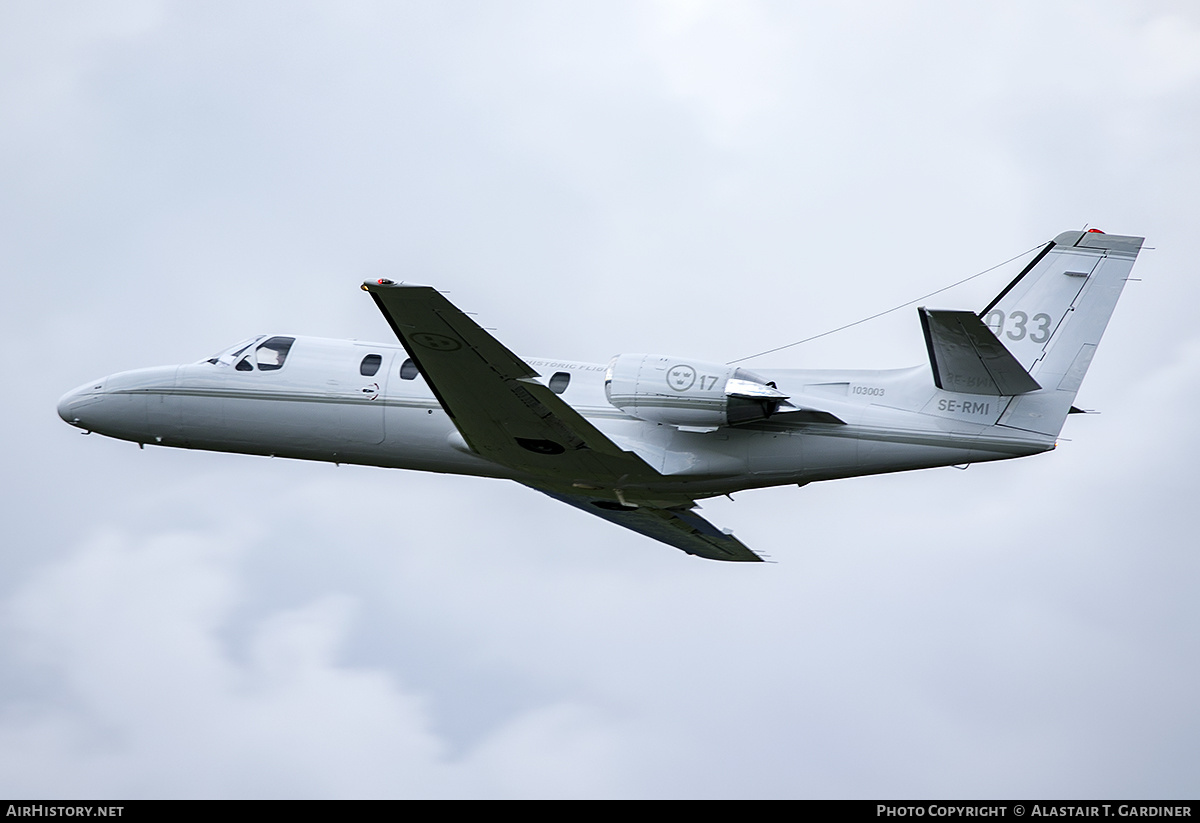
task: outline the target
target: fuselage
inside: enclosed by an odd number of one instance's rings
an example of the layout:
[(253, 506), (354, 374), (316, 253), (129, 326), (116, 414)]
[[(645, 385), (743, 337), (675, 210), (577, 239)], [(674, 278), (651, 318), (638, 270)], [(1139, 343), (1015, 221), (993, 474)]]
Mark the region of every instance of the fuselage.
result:
[[(122, 372), (82, 385), (59, 400), (59, 415), (75, 427), (142, 444), (525, 480), (521, 473), (474, 454), (400, 345), (265, 334), (200, 363)], [(606, 397), (604, 364), (534, 358), (525, 360), (554, 392), (625, 450), (636, 453), (662, 476), (638, 487), (661, 494), (701, 497), (752, 488), (1017, 457), (1053, 449), (1054, 437), (997, 425), (1009, 398), (946, 392), (934, 387), (928, 366), (882, 371), (773, 370), (762, 373), (801, 410), (746, 424), (699, 431), (639, 419), (613, 406)]]

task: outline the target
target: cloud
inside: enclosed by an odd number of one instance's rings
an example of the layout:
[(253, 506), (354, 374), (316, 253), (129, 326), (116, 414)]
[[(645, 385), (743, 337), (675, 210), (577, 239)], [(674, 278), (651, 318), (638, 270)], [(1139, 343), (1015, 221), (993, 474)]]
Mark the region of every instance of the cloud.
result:
[(429, 699), (401, 682), (405, 666), (361, 665), (346, 660), (347, 638), (361, 618), (361, 594), (329, 592), (295, 607), (244, 613), (248, 592), (237, 569), (249, 550), (240, 538), (214, 534), (160, 534), (145, 538), (111, 534), (93, 539), (40, 571), (4, 604), (6, 658), (19, 662), (23, 673), (0, 707), (0, 753), (6, 791), (51, 797), (301, 797), (571, 796), (620, 793), (614, 770), (626, 745), (612, 716), (588, 704), (557, 701), (513, 712), (457, 752), (437, 730)]
[(249, 628), (244, 655), (236, 655), (222, 636), (237, 600), (237, 583), (229, 563), (237, 549), (215, 535), (166, 535), (144, 540), (112, 535), (89, 542), (62, 562), (45, 569), (8, 603), (9, 638), (28, 665), (48, 676), (61, 705), (31, 696), (6, 706), (2, 745), (8, 790), (56, 797), (365, 795), (388, 789), (401, 794), (436, 794), (439, 744), (429, 730), (420, 699), (405, 693), (383, 673), (338, 666), (337, 651), (353, 611), (352, 599), (332, 593), (297, 609), (278, 611)]

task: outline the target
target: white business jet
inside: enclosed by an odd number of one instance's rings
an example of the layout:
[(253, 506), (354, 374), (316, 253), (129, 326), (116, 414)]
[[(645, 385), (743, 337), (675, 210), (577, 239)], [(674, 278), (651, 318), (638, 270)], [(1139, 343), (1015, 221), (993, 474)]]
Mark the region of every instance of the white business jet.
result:
[(690, 554), (717, 560), (758, 561), (760, 556), (695, 513), (696, 500), (747, 489), (1019, 457), (1051, 450), (1066, 418), (1144, 239), (1089, 231), (1064, 232), (1045, 246), (1013, 282), (980, 313), (918, 308), (930, 363), (899, 370), (772, 370), (761, 373), (672, 355), (622, 354), (605, 364), (519, 358), (432, 288), (381, 280), (364, 283), (401, 345), (274, 335), (257, 336), (199, 363), (122, 372), (86, 384), (65, 395), (57, 406), (61, 418), (79, 428), (136, 443), (511, 479)]

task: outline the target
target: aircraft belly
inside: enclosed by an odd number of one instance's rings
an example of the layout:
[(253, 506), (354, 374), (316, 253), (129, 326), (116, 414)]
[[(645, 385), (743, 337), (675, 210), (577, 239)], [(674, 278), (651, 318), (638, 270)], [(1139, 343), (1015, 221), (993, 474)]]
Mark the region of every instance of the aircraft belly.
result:
[(981, 459), (977, 449), (949, 444), (938, 444), (872, 440), (861, 440), (857, 473), (867, 474), (904, 471), (965, 463)]
[(388, 405), (386, 413), (387, 438), (374, 452), (382, 465), (398, 468), (409, 468), (434, 472), (497, 477), (512, 477), (514, 472), (472, 453), (453, 423), (441, 408), (433, 408), (426, 402), (410, 405)]
[(780, 474), (798, 474), (802, 472), (808, 461), (807, 447), (810, 439), (799, 431), (756, 431), (745, 433), (749, 436), (747, 469), (753, 475)]
[(335, 404), (306, 402), (288, 399), (237, 396), (224, 398), (223, 407), (224, 428), (228, 438), (234, 441), (268, 447), (274, 452), (293, 449), (304, 450), (333, 444), (340, 420)]
[(669, 476), (692, 475), (720, 475), (741, 474), (747, 471), (749, 442), (753, 439), (750, 433), (726, 429), (704, 433), (680, 431), (668, 426), (672, 430), (664, 458), (662, 473)]
[(983, 430), (952, 432), (892, 429), (865, 429), (855, 433), (846, 432), (855, 442), (854, 463), (844, 459), (820, 459), (822, 447), (827, 454), (836, 454), (838, 448), (829, 442), (833, 437), (812, 435), (805, 443), (805, 480), (820, 480), (905, 471), (1011, 458), (1038, 453), (1052, 447), (1052, 443), (986, 436)]
[(224, 400), (219, 396), (210, 396), (180, 395), (179, 400), (181, 411), (181, 435), (184, 445), (191, 447), (196, 444), (215, 439), (224, 440), (226, 433), (224, 422)]
[(385, 410), (382, 402), (357, 395), (344, 396), (335, 399), (336, 430), (337, 436), (343, 441), (353, 443), (376, 444), (382, 443), (385, 438)]
[(173, 391), (175, 380), (173, 375), (168, 390), (148, 392), (146, 396), (146, 425), (153, 442), (158, 442), (175, 445), (182, 440), (182, 418), (183, 406), (181, 398)]
[(91, 429), (107, 436), (139, 442), (145, 442), (149, 439), (147, 435), (146, 418), (147, 396), (142, 394), (112, 391), (98, 402), (89, 407), (87, 417)]

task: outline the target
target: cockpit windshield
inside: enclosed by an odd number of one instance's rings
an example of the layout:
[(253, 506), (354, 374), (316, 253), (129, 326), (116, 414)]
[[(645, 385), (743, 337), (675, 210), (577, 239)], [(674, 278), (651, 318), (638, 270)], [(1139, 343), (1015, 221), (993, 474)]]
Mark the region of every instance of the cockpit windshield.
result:
[(235, 345), (223, 350), (216, 355), (204, 361), (211, 364), (229, 366), (243, 353), (254, 344), (264, 338), (264, 335), (260, 335), (244, 340)]
[(237, 363), (234, 367), (237, 371), (272, 371), (281, 369), (295, 341), (293, 337), (259, 335), (229, 348), (204, 362), (219, 366), (227, 366)]

